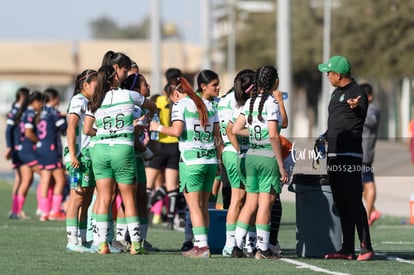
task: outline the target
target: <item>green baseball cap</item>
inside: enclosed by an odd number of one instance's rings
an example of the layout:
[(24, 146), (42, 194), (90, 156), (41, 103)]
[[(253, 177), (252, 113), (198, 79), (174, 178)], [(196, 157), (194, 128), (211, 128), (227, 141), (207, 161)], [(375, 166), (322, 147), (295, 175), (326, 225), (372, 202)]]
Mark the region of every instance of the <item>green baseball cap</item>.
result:
[(351, 64), (350, 63), (345, 57), (337, 55), (338, 56), (333, 56), (329, 59), (327, 63), (317, 65), (320, 72), (328, 72), (332, 71), (338, 73), (346, 74), (350, 73), (351, 68)]

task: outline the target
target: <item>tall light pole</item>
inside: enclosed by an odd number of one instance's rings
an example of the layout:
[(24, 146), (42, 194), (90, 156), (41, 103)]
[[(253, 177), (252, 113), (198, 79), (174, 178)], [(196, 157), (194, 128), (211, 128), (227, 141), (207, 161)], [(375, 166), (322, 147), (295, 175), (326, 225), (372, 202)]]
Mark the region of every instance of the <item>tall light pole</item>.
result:
[(151, 0), (151, 34), (152, 56), (152, 66), (151, 83), (152, 89), (156, 95), (161, 93), (161, 51), (161, 27), (160, 4), (160, 0)]
[[(322, 73), (322, 89), (318, 109), (318, 129), (319, 133), (324, 132), (327, 128), (328, 107), (330, 94), (330, 85), (325, 73)], [(330, 56), (331, 27), (331, 0), (325, 0), (324, 9), (324, 17), (323, 40), (323, 62), (327, 62)]]
[[(280, 90), (289, 92), (291, 96), (285, 103), (285, 106), (289, 116), (290, 106), (293, 99), (292, 94), (292, 82), (291, 49), (291, 17), (290, 0), (278, 0), (277, 3), (276, 21), (277, 27), (276, 43), (277, 47), (277, 58), (276, 63), (278, 68), (279, 80), (280, 83), (279, 88)], [(291, 127), (287, 127), (284, 134), (289, 137), (291, 133)]]
[(236, 61), (236, 27), (236, 1), (234, 0), (228, 0), (228, 16), (231, 28), (228, 37), (228, 51), (227, 49), (228, 54), (227, 56), (228, 60), (227, 65), (227, 71), (229, 75), (232, 79), (235, 73)]
[(211, 46), (210, 43), (210, 10), (211, 10), (210, 5), (210, 0), (202, 0), (200, 13), (201, 13), (201, 35), (203, 51), (203, 68), (211, 68), (210, 50)]

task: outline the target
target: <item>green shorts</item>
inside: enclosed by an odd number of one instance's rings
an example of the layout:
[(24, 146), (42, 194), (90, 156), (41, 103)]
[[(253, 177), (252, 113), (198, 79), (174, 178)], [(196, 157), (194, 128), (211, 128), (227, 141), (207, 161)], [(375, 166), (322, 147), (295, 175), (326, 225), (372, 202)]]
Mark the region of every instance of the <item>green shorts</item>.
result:
[(187, 165), (183, 162), (180, 162), (179, 165), (180, 191), (182, 192), (186, 191), (187, 192), (197, 192), (202, 191), (207, 192), (211, 192), (214, 181), (217, 171), (217, 164), (207, 164), (191, 165)]
[(136, 157), (136, 177), (137, 183), (140, 184), (146, 185), (146, 175), (144, 161), (142, 158), (138, 157)]
[(269, 157), (246, 155), (246, 192), (253, 193), (270, 193), (272, 189), (277, 193), (281, 193), (280, 180), (280, 175), (278, 166), (275, 157)]
[(97, 180), (109, 178), (113, 178), (117, 183), (122, 184), (133, 184), (135, 180), (136, 172), (136, 162), (135, 157), (134, 150), (133, 146), (120, 144), (113, 145), (101, 144), (95, 144), (90, 150), (92, 161), (93, 168), (95, 175), (95, 179)]
[[(80, 166), (78, 170), (79, 171), (79, 175), (78, 184), (80, 187), (87, 188), (91, 188), (96, 186), (96, 183), (94, 173), (92, 166), (92, 161), (89, 159), (85, 159), (85, 157), (79, 157), (78, 159), (80, 163)], [(68, 170), (68, 172), (71, 167), (71, 163), (67, 161), (66, 165), (66, 169)]]
[(238, 164), (239, 160), (238, 159), (238, 153), (235, 152), (225, 151), (222, 154), (223, 164), (226, 170), (229, 181), (232, 188), (238, 188), (240, 189), (242, 187), (241, 184), (240, 174)]

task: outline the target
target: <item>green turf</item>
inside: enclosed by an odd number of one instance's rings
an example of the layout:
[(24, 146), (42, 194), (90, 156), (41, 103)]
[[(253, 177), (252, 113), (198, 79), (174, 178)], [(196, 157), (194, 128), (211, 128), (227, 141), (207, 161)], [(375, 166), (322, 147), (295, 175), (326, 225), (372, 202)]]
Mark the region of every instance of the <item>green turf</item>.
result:
[[(10, 207), (11, 184), (0, 181), (0, 274), (150, 274), (276, 274), (314, 274), (318, 273), (307, 268), (298, 268), (294, 263), (299, 262), (318, 267), (336, 274), (414, 274), (414, 226), (401, 224), (401, 218), (385, 216), (375, 223), (371, 231), (374, 248), (379, 255), (373, 261), (365, 262), (300, 258), (296, 256), (295, 247), (295, 208), (293, 203), (283, 203), (283, 218), (279, 238), (284, 254), (283, 260), (267, 260), (259, 261), (252, 259), (238, 259), (224, 258), (219, 255), (213, 255), (211, 259), (190, 259), (181, 256), (179, 250), (183, 240), (183, 233), (175, 231), (168, 231), (162, 226), (150, 227), (148, 239), (155, 246), (161, 249), (161, 252), (155, 252), (149, 255), (138, 255), (134, 256), (129, 254), (107, 255), (69, 253), (65, 251), (66, 239), (64, 222), (41, 222), (34, 218), (30, 220), (7, 220), (7, 214)], [(35, 195), (32, 190), (29, 194), (25, 208), (27, 214), (34, 217), (35, 201)], [(399, 257), (407, 262), (398, 261)]]

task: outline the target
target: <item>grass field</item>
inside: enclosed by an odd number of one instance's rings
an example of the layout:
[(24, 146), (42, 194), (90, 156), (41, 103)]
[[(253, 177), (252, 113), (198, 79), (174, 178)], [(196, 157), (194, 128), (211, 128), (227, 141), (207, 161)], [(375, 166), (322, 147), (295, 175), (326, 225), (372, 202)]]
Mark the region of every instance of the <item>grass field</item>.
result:
[[(0, 180), (0, 274), (156, 274), (306, 274), (414, 274), (414, 226), (401, 224), (401, 218), (385, 216), (374, 224), (371, 231), (373, 245), (377, 255), (373, 261), (363, 262), (344, 260), (331, 260), (304, 258), (297, 257), (295, 249), (296, 240), (295, 225), (295, 209), (293, 203), (283, 203), (283, 218), (279, 238), (283, 252), (283, 258), (278, 260), (264, 260), (223, 258), (219, 255), (213, 255), (211, 259), (193, 259), (182, 257), (179, 250), (183, 240), (183, 232), (169, 231), (162, 226), (150, 227), (148, 236), (148, 240), (162, 251), (146, 255), (113, 254), (106, 255), (70, 253), (65, 251), (66, 239), (64, 222), (41, 222), (37, 219), (25, 220), (10, 220), (6, 218), (10, 207), (11, 184)], [(35, 195), (33, 191), (28, 196), (25, 212), (29, 215), (35, 217)]]

